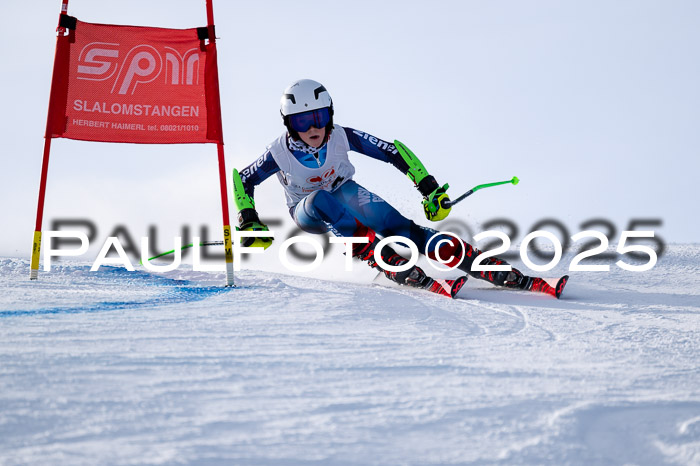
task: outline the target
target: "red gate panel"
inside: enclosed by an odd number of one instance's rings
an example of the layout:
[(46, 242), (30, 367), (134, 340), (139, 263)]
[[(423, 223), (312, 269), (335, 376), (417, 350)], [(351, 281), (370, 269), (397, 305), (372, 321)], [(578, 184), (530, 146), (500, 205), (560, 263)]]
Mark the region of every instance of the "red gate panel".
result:
[(201, 36), (208, 28), (174, 29), (94, 24), (76, 21), (68, 36), (59, 38), (62, 62), (55, 65), (63, 81), (52, 90), (50, 123), (47, 136), (93, 141), (136, 143), (195, 143), (222, 142), (220, 129), (215, 48), (209, 46)]

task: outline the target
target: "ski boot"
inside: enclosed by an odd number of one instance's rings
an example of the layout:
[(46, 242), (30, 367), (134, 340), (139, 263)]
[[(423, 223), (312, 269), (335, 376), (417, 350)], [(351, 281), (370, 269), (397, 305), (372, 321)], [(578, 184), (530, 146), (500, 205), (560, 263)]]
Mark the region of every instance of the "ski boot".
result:
[(547, 294), (559, 299), (568, 280), (569, 276), (567, 275), (562, 276), (554, 287), (548, 284), (544, 279), (537, 277), (529, 277), (522, 274), (518, 269), (513, 268), (508, 274), (503, 285), (504, 286), (509, 288), (522, 289), (528, 291), (539, 292)]
[[(371, 267), (379, 270), (390, 280), (402, 285), (425, 289), (438, 294), (454, 298), (466, 281), (466, 275), (455, 280), (437, 280), (430, 277), (419, 267), (415, 265), (406, 270), (399, 272), (384, 270), (378, 265), (375, 259), (375, 249), (380, 240), (373, 230), (363, 225), (356, 231), (354, 236), (359, 237), (363, 236), (369, 239), (369, 243), (355, 244), (353, 248), (353, 256), (368, 263)], [(389, 246), (383, 246), (381, 256), (383, 261), (389, 266), (400, 266), (405, 264), (409, 261), (397, 253)]]
[[(438, 255), (431, 253), (428, 257), (452, 258), (445, 265), (454, 266), (472, 276), (489, 282), (495, 285), (513, 289), (519, 289), (548, 294), (559, 299), (568, 280), (569, 276), (564, 276), (559, 279), (556, 286), (552, 287), (543, 278), (527, 276), (514, 267), (509, 271), (471, 271), (474, 261), (482, 252), (463, 241), (453, 241), (441, 247)], [(481, 261), (481, 265), (507, 265), (507, 262), (496, 257), (489, 257)], [(459, 262), (463, 255), (464, 259)]]

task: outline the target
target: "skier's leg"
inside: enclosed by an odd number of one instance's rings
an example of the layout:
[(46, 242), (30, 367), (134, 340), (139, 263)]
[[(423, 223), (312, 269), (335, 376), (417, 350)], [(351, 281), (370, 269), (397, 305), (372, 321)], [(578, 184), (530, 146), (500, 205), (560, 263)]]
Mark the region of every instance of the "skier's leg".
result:
[(393, 206), (377, 195), (351, 180), (345, 183), (337, 190), (332, 195), (339, 199), (350, 213), (362, 223), (373, 229), (376, 233), (384, 237), (397, 235), (410, 239), (418, 246), (419, 251), (423, 252), (426, 241), (436, 232), (432, 230), (418, 225), (398, 212)]
[[(392, 206), (380, 197), (353, 181), (349, 181), (332, 195), (341, 198), (347, 209), (354, 216), (366, 225), (370, 226), (378, 233), (384, 236), (396, 235), (408, 238), (416, 244), (420, 252), (425, 254), (431, 259), (440, 261), (449, 267), (456, 267), (476, 278), (488, 281), (495, 285), (513, 288), (530, 289), (533, 285), (533, 280), (514, 268), (510, 271), (488, 272), (475, 272), (471, 271), (474, 260), (481, 252), (469, 244), (448, 235), (441, 234), (435, 230), (420, 226), (403, 216)], [(493, 265), (508, 265), (506, 261), (496, 257), (490, 257), (481, 261), (482, 264)], [(440, 243), (440, 249), (435, 248)]]
[[(305, 231), (313, 233), (322, 233), (326, 231), (332, 231), (336, 236), (347, 237), (367, 237), (370, 242), (357, 244), (353, 250), (353, 255), (367, 262), (371, 267), (376, 268), (383, 272), (389, 279), (398, 283), (419, 287), (429, 286), (432, 281), (419, 267), (414, 266), (405, 271), (399, 272), (392, 272), (379, 268), (374, 258), (375, 249), (380, 239), (376, 235), (373, 229), (365, 225), (356, 218), (344, 202), (342, 196), (337, 197), (326, 191), (320, 190), (309, 195), (298, 204), (292, 213), (295, 222)], [(392, 266), (399, 266), (409, 262), (388, 246), (384, 246), (381, 256), (385, 263)]]
[[(482, 279), (499, 286), (549, 292), (549, 285), (541, 279), (526, 276), (514, 268), (508, 272), (471, 272), (473, 261), (481, 253), (469, 244), (446, 235), (440, 235), (437, 231), (418, 225), (401, 215), (397, 210), (380, 198), (351, 180), (333, 193), (318, 191), (313, 193), (299, 203), (293, 211), (293, 216), (297, 224), (305, 231), (313, 233), (322, 233), (330, 230), (337, 236), (352, 237), (366, 237), (371, 241), (367, 244), (358, 244), (352, 255), (368, 262), (370, 266), (377, 267), (373, 254), (378, 240), (375, 230), (385, 236), (396, 235), (405, 237), (413, 241), (421, 252), (427, 252), (428, 257), (435, 260), (439, 257), (448, 266), (456, 266), (476, 278)], [(422, 287), (430, 279), (420, 267), (415, 266), (406, 271), (397, 273), (382, 270), (388, 278), (399, 283)], [(402, 265), (408, 261), (387, 245), (382, 250), (382, 259), (389, 265)], [(483, 264), (498, 265), (508, 263), (496, 257), (491, 257), (482, 261)], [(431, 249), (426, 250), (427, 241), (435, 234), (439, 235), (431, 243)], [(435, 244), (442, 244), (439, 250), (435, 250)], [(447, 243), (439, 243), (443, 239), (448, 239)], [(465, 259), (460, 262), (463, 254)]]
[[(495, 285), (509, 288), (540, 292), (559, 298), (569, 276), (562, 277), (555, 287), (550, 286), (543, 278), (527, 276), (512, 266), (510, 271), (472, 271), (472, 267), (476, 259), (482, 252), (462, 240), (451, 238), (451, 242), (443, 244), (439, 249), (428, 253), (429, 257), (436, 260), (439, 258), (447, 262), (447, 266), (454, 266), (476, 278), (485, 280)], [(508, 265), (506, 261), (497, 257), (491, 257), (481, 260), (479, 264), (490, 265)], [(460, 261), (463, 255), (465, 260)]]
[[(354, 245), (352, 255), (368, 263), (371, 267), (376, 268), (383, 272), (387, 278), (398, 283), (421, 288), (427, 288), (432, 284), (433, 280), (425, 274), (421, 268), (415, 265), (406, 270), (399, 272), (392, 272), (387, 270), (383, 270), (376, 262), (377, 252), (377, 246), (380, 239), (372, 229), (364, 225), (360, 224), (356, 232), (355, 236), (360, 237), (368, 237), (369, 243), (359, 243)], [(405, 264), (409, 261), (394, 251), (394, 249), (387, 245), (381, 249), (381, 257), (384, 262), (391, 266), (400, 266)]]
[[(554, 288), (541, 278), (527, 276), (513, 266), (510, 271), (472, 271), (473, 262), (482, 252), (466, 242), (426, 227), (420, 226), (403, 216), (387, 202), (351, 180), (332, 195), (342, 197), (349, 211), (363, 223), (370, 226), (383, 236), (398, 235), (409, 239), (417, 245), (419, 251), (431, 259), (436, 260), (450, 267), (455, 267), (473, 277), (487, 281), (497, 286), (543, 292), (558, 297), (561, 293), (561, 282)], [(497, 257), (490, 257), (479, 261), (485, 265), (509, 265), (506, 261)]]
[[(358, 237), (363, 236), (368, 238), (369, 243), (357, 245), (352, 255), (366, 261), (373, 267), (378, 267), (374, 258), (376, 246), (380, 240), (379, 233), (382, 237), (399, 236), (412, 240), (423, 252), (426, 240), (436, 232), (418, 225), (403, 216), (391, 205), (375, 194), (351, 180), (332, 193), (361, 224), (353, 235)], [(428, 276), (420, 267), (415, 265), (406, 271), (398, 272), (383, 271), (386, 277), (393, 281), (411, 286), (423, 288), (453, 297), (465, 281), (466, 277), (446, 281), (442, 280), (437, 281)], [(381, 253), (384, 262), (392, 266), (400, 266), (409, 261), (388, 246), (384, 246)]]
[(346, 237), (353, 236), (357, 226), (357, 221), (353, 215), (347, 210), (343, 204), (330, 193), (326, 191), (320, 190), (311, 194), (298, 203), (292, 211), (292, 217), (297, 225), (304, 231), (311, 233), (321, 234), (331, 230), (337, 236), (342, 236)]
[[(448, 280), (437, 280), (427, 276), (421, 268), (415, 265), (405, 270), (398, 272), (383, 270), (376, 262), (378, 252), (377, 247), (380, 240), (372, 229), (362, 225), (358, 229), (356, 236), (364, 236), (368, 238), (369, 243), (356, 244), (353, 248), (353, 256), (365, 261), (371, 266), (383, 271), (386, 277), (397, 283), (425, 289), (438, 294), (454, 298), (466, 281), (466, 276)], [(409, 261), (398, 254), (389, 246), (384, 246), (381, 250), (381, 256), (385, 263), (391, 266), (400, 266), (405, 264)]]
[[(455, 267), (469, 274), (473, 277), (487, 281), (495, 285), (512, 288), (529, 289), (532, 285), (531, 277), (524, 276), (518, 269), (514, 268), (510, 271), (471, 271), (475, 260), (482, 252), (465, 241), (452, 237), (446, 236), (447, 242), (443, 242), (439, 248), (428, 251), (428, 257), (434, 260), (440, 261), (449, 267)], [(506, 261), (497, 257), (489, 257), (479, 261), (481, 265), (509, 265)]]

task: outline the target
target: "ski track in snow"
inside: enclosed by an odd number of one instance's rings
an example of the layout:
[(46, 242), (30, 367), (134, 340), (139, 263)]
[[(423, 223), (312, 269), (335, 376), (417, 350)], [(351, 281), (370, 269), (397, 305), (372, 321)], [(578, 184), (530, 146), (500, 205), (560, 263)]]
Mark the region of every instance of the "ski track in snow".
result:
[(249, 271), (238, 272), (236, 289), (222, 288), (223, 275), (185, 270), (159, 274), (105, 267), (93, 274), (85, 264), (62, 263), (30, 283), (27, 260), (0, 259), (3, 295), (0, 299), (0, 464), (650, 464), (700, 464), (700, 245), (671, 245), (653, 270), (643, 273), (624, 272), (612, 264), (610, 273), (573, 273), (562, 300), (531, 293), (497, 289), (471, 278), (455, 301), (408, 288), (324, 281), (305, 277)]

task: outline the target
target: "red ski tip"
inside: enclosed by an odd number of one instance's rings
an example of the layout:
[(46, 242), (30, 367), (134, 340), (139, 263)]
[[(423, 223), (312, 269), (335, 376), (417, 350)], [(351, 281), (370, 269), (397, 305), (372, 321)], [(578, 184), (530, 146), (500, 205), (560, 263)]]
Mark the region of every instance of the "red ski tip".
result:
[(560, 297), (566, 284), (567, 284), (569, 277), (567, 274), (559, 279), (555, 287), (555, 297), (560, 300)]
[(452, 286), (450, 292), (452, 298), (454, 298), (456, 295), (461, 289), (466, 282), (468, 277), (467, 276), (463, 276), (453, 281)]
[(432, 292), (448, 297), (454, 298), (456, 295), (466, 282), (468, 276), (463, 276), (453, 280), (433, 279), (428, 288)]
[(537, 277), (532, 278), (532, 283), (529, 289), (531, 291), (544, 293), (552, 296), (559, 299), (568, 280), (569, 276), (565, 275), (559, 279), (554, 287), (550, 286), (547, 280)]

